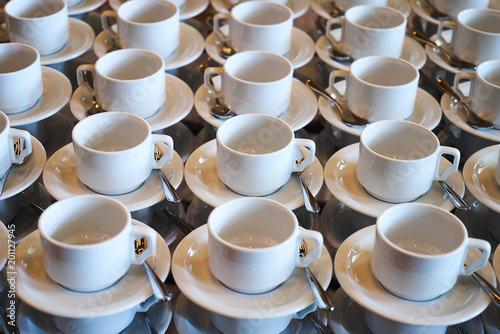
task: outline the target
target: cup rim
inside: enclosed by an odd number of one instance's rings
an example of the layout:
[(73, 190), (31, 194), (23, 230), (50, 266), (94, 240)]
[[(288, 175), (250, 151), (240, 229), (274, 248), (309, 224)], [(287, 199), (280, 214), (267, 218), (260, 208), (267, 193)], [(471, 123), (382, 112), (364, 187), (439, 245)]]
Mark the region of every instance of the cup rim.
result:
[[(180, 13), (179, 7), (170, 1), (166, 0), (142, 0), (137, 3), (131, 1), (127, 1), (123, 4), (127, 6), (120, 6), (116, 12), (119, 19), (127, 23), (132, 25), (143, 26), (151, 26), (155, 24), (161, 23), (168, 20), (174, 19), (179, 17)], [(155, 4), (166, 5), (173, 8), (174, 12), (167, 18), (158, 21), (145, 23), (141, 22), (132, 21), (129, 19), (122, 16), (122, 12), (128, 8), (126, 7), (134, 6), (134, 5), (138, 6), (143, 3), (148, 3)]]
[(472, 27), (467, 23), (464, 22), (464, 16), (468, 15), (472, 15), (469, 13), (476, 12), (483, 12), (500, 15), (500, 10), (498, 10), (487, 8), (471, 8), (463, 10), (457, 14), (456, 22), (469, 30), (473, 31), (473, 32), (485, 35), (494, 36), (500, 36), (500, 32), (489, 32), (477, 29), (477, 28)]
[[(393, 8), (385, 6), (365, 4), (351, 7), (345, 11), (345, 20), (351, 24), (361, 29), (367, 30), (378, 31), (388, 31), (392, 29), (395, 29), (407, 24), (407, 18), (404, 14), (397, 10)], [(349, 13), (353, 13), (357, 11), (365, 10), (370, 9), (374, 10), (375, 9), (388, 11), (402, 19), (402, 22), (397, 25), (391, 27), (385, 28), (374, 28), (365, 26), (353, 21), (348, 17)]]
[[(123, 203), (107, 196), (94, 194), (87, 195), (78, 195), (57, 201), (49, 206), (40, 216), (38, 222), (38, 230), (40, 234), (40, 237), (46, 240), (57, 247), (71, 250), (94, 249), (108, 246), (111, 243), (118, 237), (127, 232), (132, 220), (130, 212)], [(61, 206), (68, 205), (69, 202), (85, 200), (87, 199), (111, 202), (122, 210), (125, 214), (127, 218), (127, 221), (119, 231), (109, 239), (97, 243), (85, 245), (75, 245), (62, 242), (55, 239), (50, 235), (47, 234), (45, 230), (45, 225), (51, 223), (46, 217), (50, 215), (52, 211)]]
[[(431, 204), (423, 203), (401, 203), (390, 207), (382, 212), (377, 219), (375, 225), (377, 236), (393, 249), (404, 255), (416, 258), (430, 260), (440, 260), (454, 255), (462, 250), (466, 246), (468, 238), (468, 234), (464, 225), (460, 219), (448, 211), (440, 207)], [(463, 237), (459, 245), (450, 251), (438, 254), (425, 254), (409, 251), (395, 244), (381, 231), (381, 227), (379, 221), (387, 216), (392, 215), (394, 211), (408, 207), (416, 207), (421, 210), (425, 208), (428, 211), (434, 210), (440, 212), (448, 217), (461, 229)]]
[[(246, 1), (240, 2), (235, 6), (231, 10), (230, 14), (231, 14), (230, 18), (236, 21), (240, 24), (250, 27), (265, 29), (271, 29), (279, 25), (285, 24), (291, 21), (293, 26), (293, 11), (289, 7), (276, 2), (268, 1), (255, 0), (253, 1)], [(234, 10), (238, 10), (243, 7), (252, 6), (259, 6), (266, 7), (275, 7), (280, 8), (286, 11), (288, 15), (287, 19), (280, 22), (275, 23), (267, 25), (263, 25), (251, 23), (244, 21), (239, 18), (234, 16), (233, 13)]]
[(495, 60), (490, 60), (483, 62), (476, 67), (476, 71), (475, 72), (477, 77), (488, 86), (492, 86), (498, 89), (500, 89), (500, 83), (496, 84), (491, 82), (491, 81), (486, 80), (485, 75), (485, 73), (481, 73), (483, 69), (488, 67), (489, 66), (496, 66), (499, 75), (500, 77), (500, 59), (493, 59)]
[(68, 9), (66, 1), (58, 0), (54, 0), (52, 1), (57, 1), (63, 5), (59, 10), (51, 14), (40, 17), (24, 17), (16, 15), (13, 15), (13, 14), (9, 12), (9, 7), (15, 6), (11, 4), (13, 3), (16, 4), (16, 2), (21, 2), (25, 0), (10, 0), (12, 1), (8, 1), (4, 8), (5, 13), (8, 17), (13, 18), (17, 20), (21, 20), (30, 21), (42, 19), (49, 18), (52, 16), (58, 15), (62, 12), (64, 11), (68, 12)]
[(31, 63), (24, 67), (15, 71), (8, 72), (4, 73), (0, 72), (0, 77), (6, 77), (11, 75), (15, 75), (23, 71), (27, 71), (28, 70), (34, 65), (39, 64), (40, 68), (40, 72), (41, 70), (40, 59), (40, 54), (37, 49), (29, 45), (21, 43), (9, 42), (11, 43), (6, 43), (0, 44), (0, 49), (4, 44), (6, 48), (7, 47), (14, 47), (18, 49), (25, 49), (30, 50), (30, 51), (35, 53), (35, 58)]
[[(399, 88), (403, 88), (414, 85), (419, 80), (420, 76), (419, 70), (411, 63), (403, 59), (388, 56), (376, 55), (368, 56), (357, 59), (352, 63), (348, 71), (350, 76), (367, 86), (374, 87), (378, 89), (382, 89), (386, 90)], [(383, 60), (387, 61), (398, 62), (407, 65), (409, 69), (413, 72), (413, 77), (410, 81), (400, 85), (388, 86), (381, 85), (372, 83), (367, 81), (363, 79), (352, 70), (354, 69), (355, 71), (356, 67), (361, 65), (354, 65), (357, 64), (361, 64), (368, 61), (369, 62), (374, 60)]]
[[(2, 128), (0, 128), (0, 135), (7, 132), (10, 128), (10, 120), (6, 114), (2, 111), (0, 109), (0, 122), (4, 123), (5, 123), (5, 126)], [(1, 127), (1, 123), (0, 124)]]

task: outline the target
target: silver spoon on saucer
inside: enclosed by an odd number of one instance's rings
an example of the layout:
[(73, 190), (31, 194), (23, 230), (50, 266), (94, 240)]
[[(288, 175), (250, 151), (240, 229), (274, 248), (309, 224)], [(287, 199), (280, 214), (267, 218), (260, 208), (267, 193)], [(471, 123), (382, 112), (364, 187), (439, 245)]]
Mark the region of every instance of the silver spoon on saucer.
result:
[(455, 190), (451, 187), (444, 181), (439, 180), (438, 183), (442, 186), (446, 193), (447, 193), (448, 197), (457, 209), (466, 211), (471, 209), (471, 207), (459, 194), (455, 192)]
[[(211, 115), (218, 119), (223, 120), (236, 116), (236, 113), (230, 109), (224, 104), (220, 101), (220, 99), (213, 94), (215, 96), (214, 99), (214, 104), (210, 110)], [(199, 70), (203, 77), (206, 67), (203, 63), (199, 65)]]
[(92, 104), (86, 112), (86, 116), (91, 116), (99, 113), (106, 112), (106, 111), (97, 101), (95, 97), (96, 96), (92, 96), (93, 102), (92, 100)]
[(342, 52), (335, 47), (329, 39), (326, 34), (325, 23), (323, 23), (322, 19), (317, 18), (315, 22), (315, 25), (320, 33), (325, 37), (328, 42), (330, 51), (329, 53), (329, 57), (336, 61), (341, 62), (349, 62), (349, 63), (353, 61), (352, 57)]

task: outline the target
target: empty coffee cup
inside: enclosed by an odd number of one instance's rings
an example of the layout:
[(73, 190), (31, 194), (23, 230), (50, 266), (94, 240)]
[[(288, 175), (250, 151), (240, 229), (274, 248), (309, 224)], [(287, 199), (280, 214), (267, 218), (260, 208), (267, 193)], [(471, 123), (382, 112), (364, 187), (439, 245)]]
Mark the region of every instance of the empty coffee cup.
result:
[[(288, 279), (296, 267), (304, 267), (320, 257), (322, 250), (323, 238), (320, 232), (303, 229), (299, 227), (297, 219), (293, 212), (278, 202), (269, 199), (249, 197), (230, 201), (214, 209), (210, 214), (208, 220), (208, 252), (209, 266), (212, 274), (226, 286), (238, 292), (255, 294), (270, 291)], [(299, 248), (304, 239), (310, 241), (314, 247), (304, 257), (300, 257)]]
[[(359, 156), (357, 166), (357, 177), (359, 182), (368, 193), (379, 200), (396, 203), (411, 201), (426, 193), (431, 187), (434, 180), (444, 180), (450, 175), (458, 170), (460, 159), (460, 152), (455, 148), (440, 145), (439, 140), (433, 132), (418, 124), (406, 121), (388, 120), (373, 123), (364, 128), (360, 135)], [(440, 169), (441, 157), (446, 154), (453, 157), (453, 165)]]
[[(224, 122), (218, 130), (216, 135), (217, 147), (217, 174), (219, 178), (228, 188), (237, 193), (248, 196), (263, 196), (274, 192), (288, 182), (292, 172), (301, 172), (315, 160), (315, 142), (309, 139), (295, 138), (293, 130), (286, 122), (271, 116), (256, 114), (249, 114), (234, 117)], [(302, 156), (299, 147), (303, 147), (306, 153)]]
[[(156, 231), (146, 226), (132, 225), (130, 213), (122, 203), (108, 197), (95, 195), (84, 195), (70, 198), (56, 202), (47, 208), (39, 218), (38, 227), (40, 235), (45, 269), (49, 277), (64, 287), (73, 290), (81, 292), (90, 292), (104, 289), (112, 285), (124, 275), (132, 264), (141, 264), (156, 252)], [(135, 241), (144, 239), (147, 246), (141, 254), (136, 253)]]
[[(468, 237), (467, 229), (457, 217), (443, 209), (429, 204), (413, 203), (407, 203), (394, 206), (386, 210), (377, 218), (375, 240), (371, 263), (371, 267), (374, 275), (387, 290), (398, 297), (416, 301), (422, 301), (434, 299), (450, 290), (456, 283), (458, 276), (466, 276), (487, 265), (491, 248), (487, 241)], [(482, 257), (470, 263), (463, 263), (469, 248), (476, 248), (482, 251)]]
[[(76, 172), (80, 181), (95, 192), (108, 195), (114, 195), (127, 193), (139, 188), (150, 175), (152, 170), (162, 168), (173, 156), (174, 148), (172, 139), (169, 135), (151, 134), (151, 129), (148, 123), (140, 117), (131, 114), (116, 112), (107, 112), (88, 117), (77, 123), (73, 129), (72, 133)], [(155, 146), (158, 142), (167, 145), (168, 149), (160, 160), (155, 160)]]
[[(4, 113), (0, 111), (0, 178), (4, 177), (5, 174), (12, 164), (21, 164), (28, 155), (32, 153), (32, 145), (31, 136), (29, 132), (22, 130), (11, 128), (9, 118)], [(14, 145), (14, 139), (19, 138), (21, 151), (18, 155), (16, 153)]]

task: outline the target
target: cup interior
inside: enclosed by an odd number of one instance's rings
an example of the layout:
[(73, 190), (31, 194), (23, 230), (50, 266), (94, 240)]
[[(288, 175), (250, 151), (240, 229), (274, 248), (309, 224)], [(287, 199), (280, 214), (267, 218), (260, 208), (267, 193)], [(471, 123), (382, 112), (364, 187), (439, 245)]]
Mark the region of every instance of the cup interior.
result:
[(97, 244), (104, 242), (116, 236), (126, 229), (130, 221), (130, 215), (124, 207), (116, 202), (95, 196), (78, 196), (54, 204), (45, 210), (39, 221), (39, 228), (41, 233), (51, 241), (61, 245), (72, 246), (85, 246)]
[(13, 73), (21, 70), (28, 67), (37, 61), (38, 57), (38, 54), (36, 50), (26, 45), (15, 44), (11, 43), (0, 44), (0, 75), (4, 74)]
[(6, 12), (9, 16), (14, 17), (29, 19), (36, 18), (40, 18), (52, 15), (59, 12), (65, 8), (65, 4), (64, 1), (58, 0), (18, 0), (14, 1), (11, 1), (6, 4), (5, 9)]
[(414, 125), (408, 122), (388, 121), (380, 121), (373, 124), (363, 130), (361, 137), (361, 141), (369, 150), (378, 155), (389, 159), (402, 160), (415, 160), (422, 159), (434, 154), (440, 145), (436, 136), (427, 129), (416, 124)]
[(498, 89), (500, 89), (500, 60), (495, 60), (491, 61), (485, 62), (478, 66), (477, 71), (477, 75), (486, 82), (494, 86)]
[(405, 252), (421, 255), (439, 255), (452, 252), (460, 247), (465, 241), (467, 237), (465, 230), (460, 221), (447, 212), (433, 208), (429, 206), (412, 205), (408, 206), (404, 205), (400, 205), (392, 208), (383, 213), (377, 220), (377, 229), (393, 246)]
[(159, 0), (148, 0), (146, 1), (134, 2), (130, 1), (123, 4), (126, 6), (120, 6), (118, 10), (118, 14), (121, 19), (134, 23), (142, 23), (142, 24), (159, 22), (164, 21), (174, 16), (178, 10), (176, 6), (171, 2)]
[(482, 33), (495, 34), (500, 34), (500, 24), (497, 23), (500, 22), (500, 11), (485, 9), (469, 9), (463, 11), (459, 13), (457, 17), (457, 21), (461, 23), (465, 26), (471, 29)]
[(102, 152), (119, 152), (133, 148), (141, 144), (149, 138), (149, 128), (141, 118), (128, 114), (107, 112), (89, 117), (78, 123), (74, 128), (72, 133), (73, 141), (84, 147), (88, 150)]
[(345, 12), (346, 20), (353, 24), (364, 28), (375, 29), (385, 29), (394, 28), (406, 24), (406, 19), (402, 14), (395, 10), (379, 6), (367, 5), (362, 5), (360, 6), (353, 7)]
[(250, 51), (238, 53), (231, 57), (225, 62), (224, 67), (225, 73), (237, 80), (254, 84), (276, 82), (285, 79), (293, 74), (293, 68), (290, 62), (285, 58), (271, 53), (263, 52), (257, 52)]
[(292, 12), (287, 8), (277, 3), (256, 1), (246, 1), (248, 2), (241, 3), (234, 7), (231, 12), (231, 16), (238, 21), (251, 25), (261, 26), (278, 24), (287, 21), (292, 17)]
[(370, 56), (356, 60), (350, 67), (350, 73), (357, 79), (369, 85), (392, 88), (410, 84), (419, 78), (418, 70), (411, 64), (405, 61), (395, 58), (376, 56)]
[(96, 63), (96, 72), (110, 80), (119, 80), (123, 81), (144, 79), (149, 77), (161, 70), (163, 71), (164, 67), (163, 60), (157, 54), (143, 50), (133, 49), (124, 49), (111, 52), (100, 58)]
[(258, 155), (266, 154), (276, 152), (281, 150), (291, 143), (294, 136), (293, 132), (286, 123), (274, 117), (263, 115), (241, 115), (226, 121), (217, 132), (217, 137), (220, 144), (224, 145), (229, 149), (236, 152), (245, 154)]

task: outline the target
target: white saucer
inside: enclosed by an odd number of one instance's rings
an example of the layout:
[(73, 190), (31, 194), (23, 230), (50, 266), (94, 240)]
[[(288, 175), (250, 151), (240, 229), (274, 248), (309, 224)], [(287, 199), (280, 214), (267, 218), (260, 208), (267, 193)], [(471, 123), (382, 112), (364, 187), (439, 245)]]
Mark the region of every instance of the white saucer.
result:
[(41, 65), (47, 65), (59, 63), (73, 59), (85, 53), (92, 45), (94, 41), (95, 35), (93, 28), (87, 23), (78, 19), (70, 17), (69, 20), (69, 39), (65, 46), (61, 50), (49, 55), (44, 56), (40, 56)]
[[(277, 317), (289, 315), (302, 310), (313, 303), (315, 299), (304, 271), (300, 268), (296, 268), (289, 279), (272, 291), (260, 294), (244, 294), (235, 292), (227, 288), (211, 274), (208, 264), (208, 237), (207, 226), (203, 225), (185, 237), (179, 244), (174, 253), (172, 261), (172, 273), (176, 283), (183, 294), (198, 305), (207, 310), (228, 317), (243, 319), (260, 319), (264, 317)], [(332, 259), (323, 245), (322, 254), (320, 258), (309, 265), (309, 269), (315, 274), (322, 286), (328, 286), (332, 276)], [(258, 305), (266, 305), (266, 312), (262, 312)], [(269, 310), (269, 303), (273, 304)]]
[(420, 0), (408, 0), (410, 1), (410, 5), (412, 9), (418, 16), (426, 21), (431, 23), (438, 26), (440, 21), (433, 18), (430, 15), (426, 8), (423, 7)]
[[(431, 94), (418, 87), (413, 114), (406, 120), (422, 125), (432, 131), (441, 121), (442, 114), (440, 105)], [(320, 113), (325, 119), (325, 120), (336, 128), (355, 136), (359, 137), (365, 126), (347, 126), (341, 119), (338, 111), (333, 109), (330, 104), (325, 98), (320, 96), (318, 99), (318, 105)], [(346, 81), (340, 81), (334, 85), (341, 94), (345, 93)], [(348, 109), (347, 102), (341, 104), (343, 108)], [(331, 92), (327, 89), (328, 93)]]
[(500, 334), (500, 308), (496, 307), (492, 302), (481, 315), (485, 329), (487, 334)]
[[(203, 53), (204, 47), (204, 40), (202, 35), (194, 27), (182, 22), (180, 24), (180, 43), (176, 51), (171, 55), (164, 59), (166, 71), (178, 68), (189, 64), (196, 60)], [(95, 55), (100, 58), (111, 50), (114, 46), (106, 31), (101, 31), (96, 38), (93, 47)]]
[(498, 161), (498, 157), (500, 145), (493, 145), (480, 150), (473, 154), (465, 163), (463, 169), (463, 177), (468, 190), (469, 190), (474, 197), (490, 209), (496, 212), (500, 213), (500, 188), (495, 179), (495, 172)]
[[(364, 313), (365, 312), (363, 308), (349, 297), (341, 287), (335, 293), (333, 301), (335, 305), (335, 308), (333, 312), (329, 312), (329, 317), (328, 326), (337, 334), (361, 334), (372, 333), (365, 321)], [(466, 333), (483, 334), (484, 332), (484, 328), (480, 317), (476, 317), (460, 325), (466, 330)], [(449, 326), (445, 334), (459, 334), (454, 326)]]
[[(310, 0), (311, 7), (316, 14), (326, 19), (333, 18), (327, 13), (329, 12), (327, 3), (332, 2), (332, 0)], [(407, 0), (389, 0), (387, 6), (397, 10), (407, 17), (408, 17), (411, 11), (411, 6)]]
[[(216, 207), (230, 200), (245, 197), (230, 190), (224, 184), (217, 175), (216, 164), (216, 140), (214, 139), (196, 149), (188, 159), (185, 166), (185, 179), (188, 186), (195, 195), (204, 202), (214, 207)], [(293, 174), (287, 183), (274, 193), (263, 197), (275, 200), (292, 210), (296, 209), (304, 204), (302, 192), (297, 178)], [(317, 158), (314, 162), (305, 168), (301, 175), (313, 195), (318, 193), (323, 183), (322, 168), (321, 164)]]
[[(295, 70), (309, 63), (314, 56), (315, 50), (315, 45), (313, 39), (305, 32), (298, 28), (294, 27), (292, 30), (292, 37), (290, 51), (285, 56), (292, 64)], [(217, 36), (213, 31), (205, 41), (205, 49), (209, 57), (210, 57), (218, 63), (222, 65), (227, 60), (220, 56), (221, 46)], [(225, 29), (228, 26), (224, 26), (220, 28), (224, 31)]]
[[(309, 7), (309, 0), (287, 0), (286, 5), (292, 10), (294, 19), (298, 18), (306, 13)], [(229, 11), (227, 7), (228, 0), (210, 0), (211, 6), (218, 12), (224, 13), (228, 13)]]
[(68, 7), (68, 15), (72, 16), (73, 15), (77, 15), (89, 12), (98, 8), (103, 5), (106, 1), (107, 0), (83, 0), (71, 7)]
[[(459, 68), (453, 67), (441, 56), (439, 52), (435, 51), (435, 49), (427, 45), (425, 47), (425, 51), (429, 59), (436, 65), (450, 72), (455, 74), (461, 71)], [(442, 33), (442, 37), (446, 42), (450, 42), (452, 35), (452, 30), (444, 30)], [(436, 41), (437, 36), (435, 34), (429, 38), (433, 41)], [(445, 47), (446, 50), (451, 54), (453, 54), (453, 50)]]
[[(425, 50), (418, 42), (407, 36), (405, 36), (402, 53), (399, 58), (408, 61), (414, 65), (417, 69), (421, 69), (425, 64), (427, 59)], [(339, 62), (329, 57), (331, 46), (325, 36), (321, 36), (316, 42), (315, 47), (316, 52), (320, 58), (322, 60), (327, 64), (337, 69), (348, 70), (351, 62)], [(336, 38), (340, 38), (340, 27), (331, 32)]]
[[(294, 131), (301, 129), (312, 121), (316, 115), (318, 108), (317, 99), (313, 92), (303, 83), (297, 79), (293, 77), (291, 99), (289, 107), (279, 118), (288, 123)], [(194, 101), (195, 108), (201, 118), (211, 125), (217, 128), (221, 126), (224, 121), (216, 118), (210, 113), (210, 110), (214, 104), (213, 97), (208, 91), (204, 85), (202, 84), (195, 94)]]
[(64, 74), (54, 69), (42, 65), (43, 94), (35, 105), (28, 110), (14, 114), (7, 115), (12, 127), (34, 123), (47, 118), (56, 113), (64, 107), (69, 100), (72, 90), (71, 82), (69, 80)]
[[(182, 80), (172, 75), (165, 73), (166, 89), (166, 102), (155, 114), (145, 119), (150, 124), (152, 131), (157, 131), (168, 127), (177, 123), (186, 117), (192, 109), (194, 98), (191, 88)], [(70, 109), (74, 117), (79, 121), (86, 118), (86, 111), (91, 107), (93, 99), (91, 95), (88, 95), (82, 87), (78, 87), (72, 95), (70, 102)]]
[[(183, 20), (191, 18), (203, 12), (207, 8), (209, 4), (209, 0), (186, 0), (185, 4), (180, 8), (179, 16), (180, 20)], [(128, 0), (108, 0), (108, 3), (111, 8), (116, 11), (120, 5)]]
[[(48, 160), (43, 172), (43, 181), (45, 186), (49, 192), (56, 200), (60, 200), (78, 195), (89, 194), (96, 194), (82, 183), (77, 177), (72, 143), (70, 143), (60, 149)], [(137, 189), (129, 193), (112, 197), (126, 205), (129, 211), (135, 211), (147, 208), (159, 202), (165, 198), (161, 181), (157, 172), (153, 170), (148, 179)], [(171, 161), (166, 163), (162, 170), (175, 188), (178, 188), (183, 178), (183, 165), (180, 156), (174, 151), (174, 156)]]
[[(356, 172), (359, 150), (359, 142), (345, 147), (336, 152), (328, 161), (325, 166), (324, 175), (325, 182), (329, 190), (337, 199), (351, 208), (359, 212), (372, 217), (378, 217), (381, 212), (394, 205), (394, 203), (384, 202), (373, 197), (367, 193), (358, 181)], [(412, 202), (431, 204), (450, 211), (455, 208), (438, 182), (433, 182), (431, 189), (426, 193)], [(459, 170), (448, 177), (446, 181), (457, 193), (463, 196), (465, 189), (464, 182)], [(442, 157), (441, 164), (447, 167), (451, 165), (449, 161)]]
[(5, 183), (5, 187), (0, 199), (3, 200), (11, 197), (19, 193), (28, 187), (36, 181), (42, 172), (46, 161), (46, 153), (44, 148), (40, 142), (36, 138), (32, 136), (32, 152), (28, 158), (24, 163), (13, 168), (10, 173)]
[[(2, 245), (0, 248), (0, 268), (3, 268), (6, 263), (8, 258), (9, 244), (9, 239), (8, 237), (9, 233), (6, 226), (5, 226), (3, 222), (0, 221), (0, 245)], [(12, 240), (12, 246), (16, 245), (14, 244), (14, 240)], [(14, 248), (12, 248), (13, 252)]]
[(493, 261), (492, 261), (496, 276), (498, 281), (500, 282), (500, 246), (497, 246), (493, 256)]
[[(16, 285), (17, 295), (23, 302), (36, 309), (51, 315), (70, 318), (84, 318), (114, 314), (131, 308), (141, 303), (153, 293), (147, 274), (142, 265), (132, 265), (127, 273), (116, 283), (112, 287), (97, 292), (87, 293), (81, 293), (69, 290), (64, 288), (49, 278), (45, 271), (42, 255), (42, 249), (39, 232), (35, 231), (16, 247), (17, 270)], [(157, 252), (147, 260), (160, 279), (165, 280), (168, 274), (170, 265), (170, 250), (161, 236), (157, 233)], [(133, 224), (143, 224), (134, 220)]]
[[(438, 326), (451, 325), (469, 320), (481, 313), (491, 302), (489, 298), (473, 278), (461, 276), (453, 288), (447, 293), (433, 300), (420, 302), (414, 302), (399, 298), (387, 292), (377, 280), (371, 270), (371, 258), (373, 247), (375, 231), (375, 226), (370, 226), (356, 232), (343, 242), (336, 255), (334, 267), (336, 276), (341, 286), (349, 296), (364, 308), (379, 315), (394, 321), (411, 325), (422, 326)], [(477, 271), (490, 282), (495, 283), (495, 276), (492, 268), (489, 264), (484, 268)], [(478, 258), (477, 253), (473, 252), (474, 258)]]

